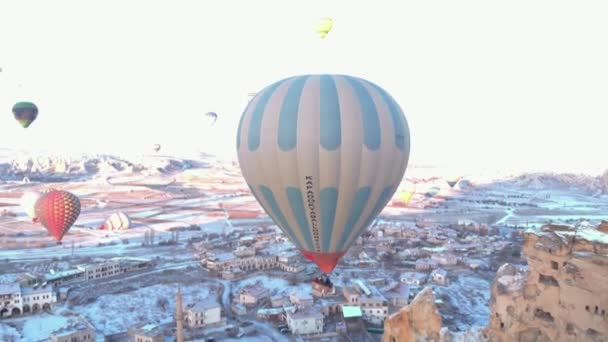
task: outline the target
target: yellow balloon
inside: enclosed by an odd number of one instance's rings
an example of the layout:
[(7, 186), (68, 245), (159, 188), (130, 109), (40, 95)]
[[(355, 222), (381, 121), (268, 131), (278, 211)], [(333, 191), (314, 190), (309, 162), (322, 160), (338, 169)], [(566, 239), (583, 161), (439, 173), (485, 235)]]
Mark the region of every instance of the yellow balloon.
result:
[(329, 32), (330, 32), (333, 27), (333, 22), (332, 18), (324, 17), (320, 19), (320, 20), (317, 24), (315, 30), (318, 35), (322, 38), (325, 38)]
[(414, 191), (402, 191), (399, 195), (400, 199), (406, 204), (408, 204), (413, 196), (414, 195)]

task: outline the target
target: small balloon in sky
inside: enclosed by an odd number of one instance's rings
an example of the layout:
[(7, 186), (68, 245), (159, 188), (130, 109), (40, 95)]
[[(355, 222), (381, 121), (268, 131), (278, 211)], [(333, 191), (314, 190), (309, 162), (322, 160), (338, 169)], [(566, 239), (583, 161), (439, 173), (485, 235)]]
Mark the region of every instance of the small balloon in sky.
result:
[(320, 38), (324, 39), (331, 30), (332, 30), (333, 26), (333, 19), (328, 17), (324, 17), (320, 19), (315, 28), (315, 30), (317, 34)]
[(213, 112), (208, 112), (204, 115), (209, 126), (213, 126), (217, 120), (218, 118), (218, 117), (217, 113)]
[(36, 119), (38, 115), (38, 108), (34, 103), (30, 102), (18, 102), (13, 106), (12, 111), (15, 119), (20, 123), (22, 127), (26, 128), (30, 126)]

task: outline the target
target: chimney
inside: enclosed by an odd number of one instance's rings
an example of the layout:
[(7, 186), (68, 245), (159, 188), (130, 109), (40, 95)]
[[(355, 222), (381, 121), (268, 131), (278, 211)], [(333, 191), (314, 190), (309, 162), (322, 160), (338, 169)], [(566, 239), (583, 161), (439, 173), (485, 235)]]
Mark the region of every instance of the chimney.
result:
[(184, 342), (183, 335), (183, 319), (182, 300), (181, 291), (178, 285), (178, 288), (176, 296), (176, 341), (179, 342)]

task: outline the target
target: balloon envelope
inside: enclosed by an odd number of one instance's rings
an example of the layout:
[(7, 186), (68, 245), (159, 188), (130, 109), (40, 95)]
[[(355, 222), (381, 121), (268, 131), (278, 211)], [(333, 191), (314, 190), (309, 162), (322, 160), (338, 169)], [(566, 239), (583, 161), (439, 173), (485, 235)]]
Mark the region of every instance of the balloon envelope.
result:
[(101, 229), (114, 230), (124, 230), (130, 228), (131, 222), (129, 218), (125, 213), (121, 212), (116, 212), (111, 215), (101, 227)]
[(30, 191), (32, 192), (25, 192), (21, 198), (20, 203), (21, 208), (26, 214), (29, 217), (35, 222), (37, 221), (35, 210), (35, 205), (37, 201), (40, 197), (41, 193)]
[(210, 126), (213, 126), (217, 120), (218, 117), (216, 113), (214, 112), (207, 112), (205, 115), (205, 117), (207, 120)]
[(333, 27), (333, 19), (326, 17), (322, 17), (324, 18), (320, 18), (320, 19), (316, 25), (315, 28), (316, 33), (323, 39), (324, 39), (331, 30)]
[(30, 102), (18, 102), (12, 107), (12, 111), (15, 119), (25, 128), (29, 127), (33, 121), (35, 121), (38, 115), (38, 108), (34, 103)]
[(63, 190), (51, 190), (40, 197), (36, 203), (36, 214), (41, 224), (46, 228), (56, 241), (60, 241), (76, 220), (80, 214), (81, 206), (79, 199), (71, 193)]
[(450, 187), (451, 188), (452, 188), (460, 181), (461, 177), (456, 177), (452, 178), (448, 178), (446, 181)]
[(440, 188), (438, 187), (432, 187), (427, 191), (426, 196), (428, 197), (432, 197), (436, 195), (440, 192)]
[(326, 273), (330, 273), (350, 246), (372, 222), (392, 197), (400, 183), (408, 163), (410, 147), (409, 128), (401, 108), (385, 90), (370, 82), (356, 77), (341, 75), (305, 75), (284, 79), (265, 88), (248, 104), (240, 120), (237, 137), (238, 158), (243, 175), (253, 194), (266, 212), (308, 259), (313, 261)]
[(409, 203), (414, 194), (414, 191), (401, 191), (399, 195), (400, 199), (406, 204), (410, 204)]

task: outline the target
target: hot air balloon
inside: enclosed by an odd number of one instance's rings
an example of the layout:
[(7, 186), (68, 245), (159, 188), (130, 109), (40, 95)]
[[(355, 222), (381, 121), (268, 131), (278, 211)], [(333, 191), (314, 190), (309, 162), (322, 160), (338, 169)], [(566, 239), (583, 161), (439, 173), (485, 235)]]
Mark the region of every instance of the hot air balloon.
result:
[(24, 193), (20, 201), (20, 205), (22, 209), (26, 214), (26, 215), (32, 219), (32, 222), (37, 222), (37, 219), (35, 211), (35, 205), (37, 201), (40, 197), (41, 193), (30, 191)]
[(122, 212), (115, 212), (107, 219), (105, 223), (100, 226), (99, 229), (116, 230), (124, 230), (129, 229), (131, 222), (128, 216)]
[(451, 178), (448, 178), (446, 181), (450, 187), (451, 188), (452, 188), (459, 182), (462, 177), (455, 177)]
[(42, 195), (36, 203), (35, 209), (36, 215), (41, 224), (46, 228), (56, 241), (60, 242), (65, 234), (75, 222), (80, 213), (81, 207), (79, 199), (73, 194), (69, 192), (61, 190), (53, 190)]
[(415, 192), (414, 190), (404, 190), (399, 193), (399, 197), (405, 204), (409, 204), (409, 203)]
[(343, 75), (305, 75), (287, 78), (264, 88), (245, 108), (238, 127), (237, 142), (238, 159), (244, 178), (256, 199), (266, 212), (308, 259), (316, 263), (324, 273), (330, 273), (350, 246), (372, 222), (393, 196), (401, 181), (408, 163), (410, 147), (409, 129), (403, 112), (394, 99), (382, 88), (364, 79)]
[(30, 102), (18, 102), (12, 107), (12, 111), (16, 120), (20, 123), (22, 127), (26, 128), (30, 126), (32, 122), (36, 120), (38, 113), (38, 108), (34, 103)]
[(153, 145), (153, 149), (155, 152), (159, 152), (160, 148), (161, 150), (161, 145), (159, 144), (155, 144)]
[(440, 188), (438, 187), (432, 187), (426, 192), (425, 196), (430, 198), (435, 196), (440, 192)]
[(399, 189), (398, 190), (398, 197), (407, 205), (416, 192), (416, 188), (415, 183), (408, 182), (408, 183)]
[(205, 117), (207, 120), (209, 124), (209, 126), (213, 126), (217, 120), (218, 116), (217, 117), (217, 113), (213, 112), (207, 112), (205, 115)]
[(327, 17), (323, 17), (322, 19), (321, 17), (315, 28), (315, 30), (317, 34), (320, 38), (324, 39), (331, 30), (333, 26), (333, 19)]

